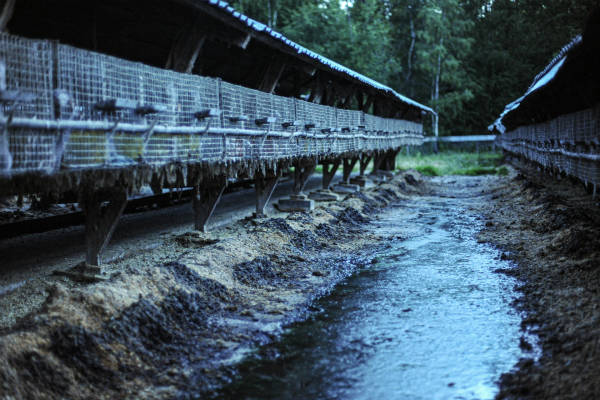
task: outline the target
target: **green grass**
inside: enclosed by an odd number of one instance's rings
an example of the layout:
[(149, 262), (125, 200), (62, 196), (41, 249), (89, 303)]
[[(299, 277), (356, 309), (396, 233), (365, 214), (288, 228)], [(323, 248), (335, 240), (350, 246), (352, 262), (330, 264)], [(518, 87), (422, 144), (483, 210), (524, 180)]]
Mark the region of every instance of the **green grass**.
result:
[(508, 171), (506, 167), (500, 166), (502, 162), (502, 154), (495, 152), (491, 152), (473, 153), (448, 151), (435, 154), (429, 154), (425, 155), (418, 153), (411, 155), (400, 154), (396, 161), (397, 168), (402, 170), (415, 169), (424, 175), (431, 176), (456, 175), (467, 175), (471, 176), (496, 174), (501, 175), (507, 175)]
[(418, 166), (414, 168), (419, 172), (424, 175), (431, 176), (439, 176), (440, 172), (434, 167), (430, 165), (426, 165), (422, 166)]
[(503, 176), (507, 176), (509, 172), (508, 168), (504, 166), (502, 166), (498, 168), (497, 173), (498, 175)]

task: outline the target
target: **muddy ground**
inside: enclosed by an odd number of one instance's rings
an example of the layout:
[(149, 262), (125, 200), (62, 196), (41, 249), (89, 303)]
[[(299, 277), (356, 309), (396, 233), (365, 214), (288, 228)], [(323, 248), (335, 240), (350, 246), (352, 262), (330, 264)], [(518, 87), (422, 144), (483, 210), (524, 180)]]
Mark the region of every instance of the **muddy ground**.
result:
[[(179, 398), (205, 397), (232, 378), (234, 365), (251, 349), (274, 340), (285, 325), (302, 317), (313, 300), (322, 295), (362, 264), (372, 260), (353, 257), (362, 249), (382, 245), (380, 238), (365, 231), (366, 223), (383, 207), (400, 199), (418, 194), (422, 186), (417, 172), (400, 174), (389, 182), (337, 202), (320, 206), (310, 213), (291, 213), (287, 217), (239, 221), (208, 234), (197, 232), (178, 234), (165, 233), (163, 242), (153, 248), (106, 265), (103, 270), (109, 278), (106, 282), (84, 285), (58, 275), (35, 281), (1, 295), (3, 304), (13, 304), (21, 299), (30, 306), (1, 311), (20, 314), (3, 321), (18, 321), (0, 326), (0, 399)], [(29, 296), (39, 297), (41, 301), (25, 302)]]
[[(558, 182), (531, 166), (519, 165), (519, 173), (514, 173), (506, 180), (491, 188), (491, 200), (481, 211), (486, 218), (486, 228), (480, 235), (479, 240), (492, 243), (504, 251), (503, 257), (515, 261), (515, 268), (498, 272), (516, 276), (520, 281), (519, 291), (524, 295), (513, 305), (528, 316), (522, 323), (522, 329), (538, 335), (542, 353), (539, 360), (523, 358), (514, 370), (502, 375), (498, 399), (600, 399), (600, 204), (585, 191), (582, 184), (564, 178)], [(532, 344), (522, 338), (521, 345), (526, 351)]]
[[(229, 382), (235, 374), (235, 365), (252, 349), (276, 339), (285, 325), (304, 317), (312, 302), (370, 259), (351, 256), (383, 243), (364, 228), (380, 209), (392, 202), (425, 194), (458, 197), (481, 196), (486, 199), (472, 204), (487, 222), (478, 239), (501, 247), (504, 258), (514, 260), (514, 268), (496, 272), (517, 276), (522, 297), (513, 304), (527, 316), (522, 325), (524, 331), (538, 335), (542, 353), (540, 359), (523, 359), (500, 379), (499, 399), (600, 399), (600, 207), (581, 186), (564, 179), (557, 182), (529, 167), (520, 172), (512, 169), (508, 177), (423, 179), (416, 172), (400, 174), (393, 181), (331, 204), (320, 205), (312, 212), (259, 220), (242, 220), (211, 232), (166, 233), (158, 246), (113, 262), (105, 267), (109, 281), (90, 285), (79, 284), (59, 276), (47, 277), (0, 295), (0, 304), (13, 304), (21, 299), (29, 306), (1, 311), (19, 314), (2, 321), (18, 321), (0, 325), (0, 399), (109, 398), (143, 398), (152, 399), (209, 397), (213, 390)], [(527, 351), (533, 344), (525, 333), (520, 345)]]

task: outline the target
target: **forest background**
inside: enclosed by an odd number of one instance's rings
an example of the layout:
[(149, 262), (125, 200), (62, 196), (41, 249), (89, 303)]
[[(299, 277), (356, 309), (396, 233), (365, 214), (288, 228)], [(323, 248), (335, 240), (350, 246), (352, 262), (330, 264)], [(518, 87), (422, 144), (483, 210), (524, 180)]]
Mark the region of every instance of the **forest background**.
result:
[(232, 0), (231, 4), (239, 11), (266, 24), (306, 47), (393, 88), (402, 94), (433, 107), (440, 114), (440, 135), (485, 134), (486, 127), (501, 113), (505, 105), (523, 94), (531, 83), (534, 76), (544, 68), (563, 46), (583, 31), (587, 17), (599, 0), (304, 0)]

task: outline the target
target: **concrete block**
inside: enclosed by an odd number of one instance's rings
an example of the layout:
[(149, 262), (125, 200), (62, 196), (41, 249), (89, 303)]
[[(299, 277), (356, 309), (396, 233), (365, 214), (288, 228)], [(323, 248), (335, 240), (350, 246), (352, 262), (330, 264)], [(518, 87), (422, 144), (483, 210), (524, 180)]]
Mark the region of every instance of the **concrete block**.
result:
[(96, 283), (108, 280), (108, 277), (102, 274), (102, 271), (100, 267), (95, 265), (91, 265), (83, 262), (65, 271), (57, 270), (53, 272), (54, 275), (63, 276), (67, 277), (74, 281), (82, 283)]
[(312, 211), (314, 208), (314, 200), (309, 199), (304, 195), (293, 195), (288, 199), (280, 199), (276, 206), (279, 210), (284, 212), (303, 211)]
[(377, 170), (376, 173), (376, 175), (380, 177), (384, 177), (388, 179), (393, 179), (394, 175), (395, 174), (391, 171), (381, 170)]
[(357, 175), (357, 176), (350, 178), (349, 182), (362, 188), (364, 188), (368, 186), (371, 182), (363, 175)]
[(313, 200), (318, 201), (325, 202), (334, 201), (338, 201), (339, 197), (335, 194), (329, 190), (324, 189), (320, 189), (310, 193), (308, 197)]
[(341, 183), (333, 186), (332, 189), (334, 192), (342, 194), (349, 194), (357, 192), (360, 190), (360, 186), (355, 184), (347, 184)]
[(380, 184), (385, 182), (389, 180), (388, 179), (386, 176), (382, 175), (373, 174), (369, 174), (368, 177), (369, 180), (375, 184)]

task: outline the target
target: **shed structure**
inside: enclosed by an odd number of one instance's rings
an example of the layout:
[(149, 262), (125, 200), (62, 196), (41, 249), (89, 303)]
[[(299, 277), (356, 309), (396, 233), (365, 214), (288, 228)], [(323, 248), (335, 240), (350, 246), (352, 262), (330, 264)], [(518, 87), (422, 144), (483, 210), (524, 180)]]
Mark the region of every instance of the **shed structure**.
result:
[[(348, 160), (348, 164), (374, 157), (377, 167), (389, 166), (401, 146), (422, 144), (424, 115), (436, 112), (367, 77), (300, 46), (262, 24), (237, 12), (225, 2), (214, 0), (90, 0), (5, 0), (0, 17), (0, 126), (0, 195), (38, 193), (55, 198), (75, 192), (87, 216), (88, 263), (96, 265), (129, 196), (146, 184), (159, 193), (166, 187), (195, 187), (196, 227), (202, 230), (226, 184), (235, 179), (257, 179), (257, 204), (264, 206), (272, 190), (271, 184), (283, 169), (293, 165), (298, 172), (320, 163), (328, 164)], [(306, 180), (306, 174), (296, 174), (296, 180)], [(347, 180), (352, 169), (349, 165), (343, 178)]]
[(499, 133), (498, 141), (505, 150), (537, 164), (551, 173), (567, 175), (579, 179), (595, 194), (597, 186), (600, 185), (600, 8), (590, 18), (583, 34), (576, 37), (537, 75), (524, 95), (508, 105), (500, 116), (488, 129)]

